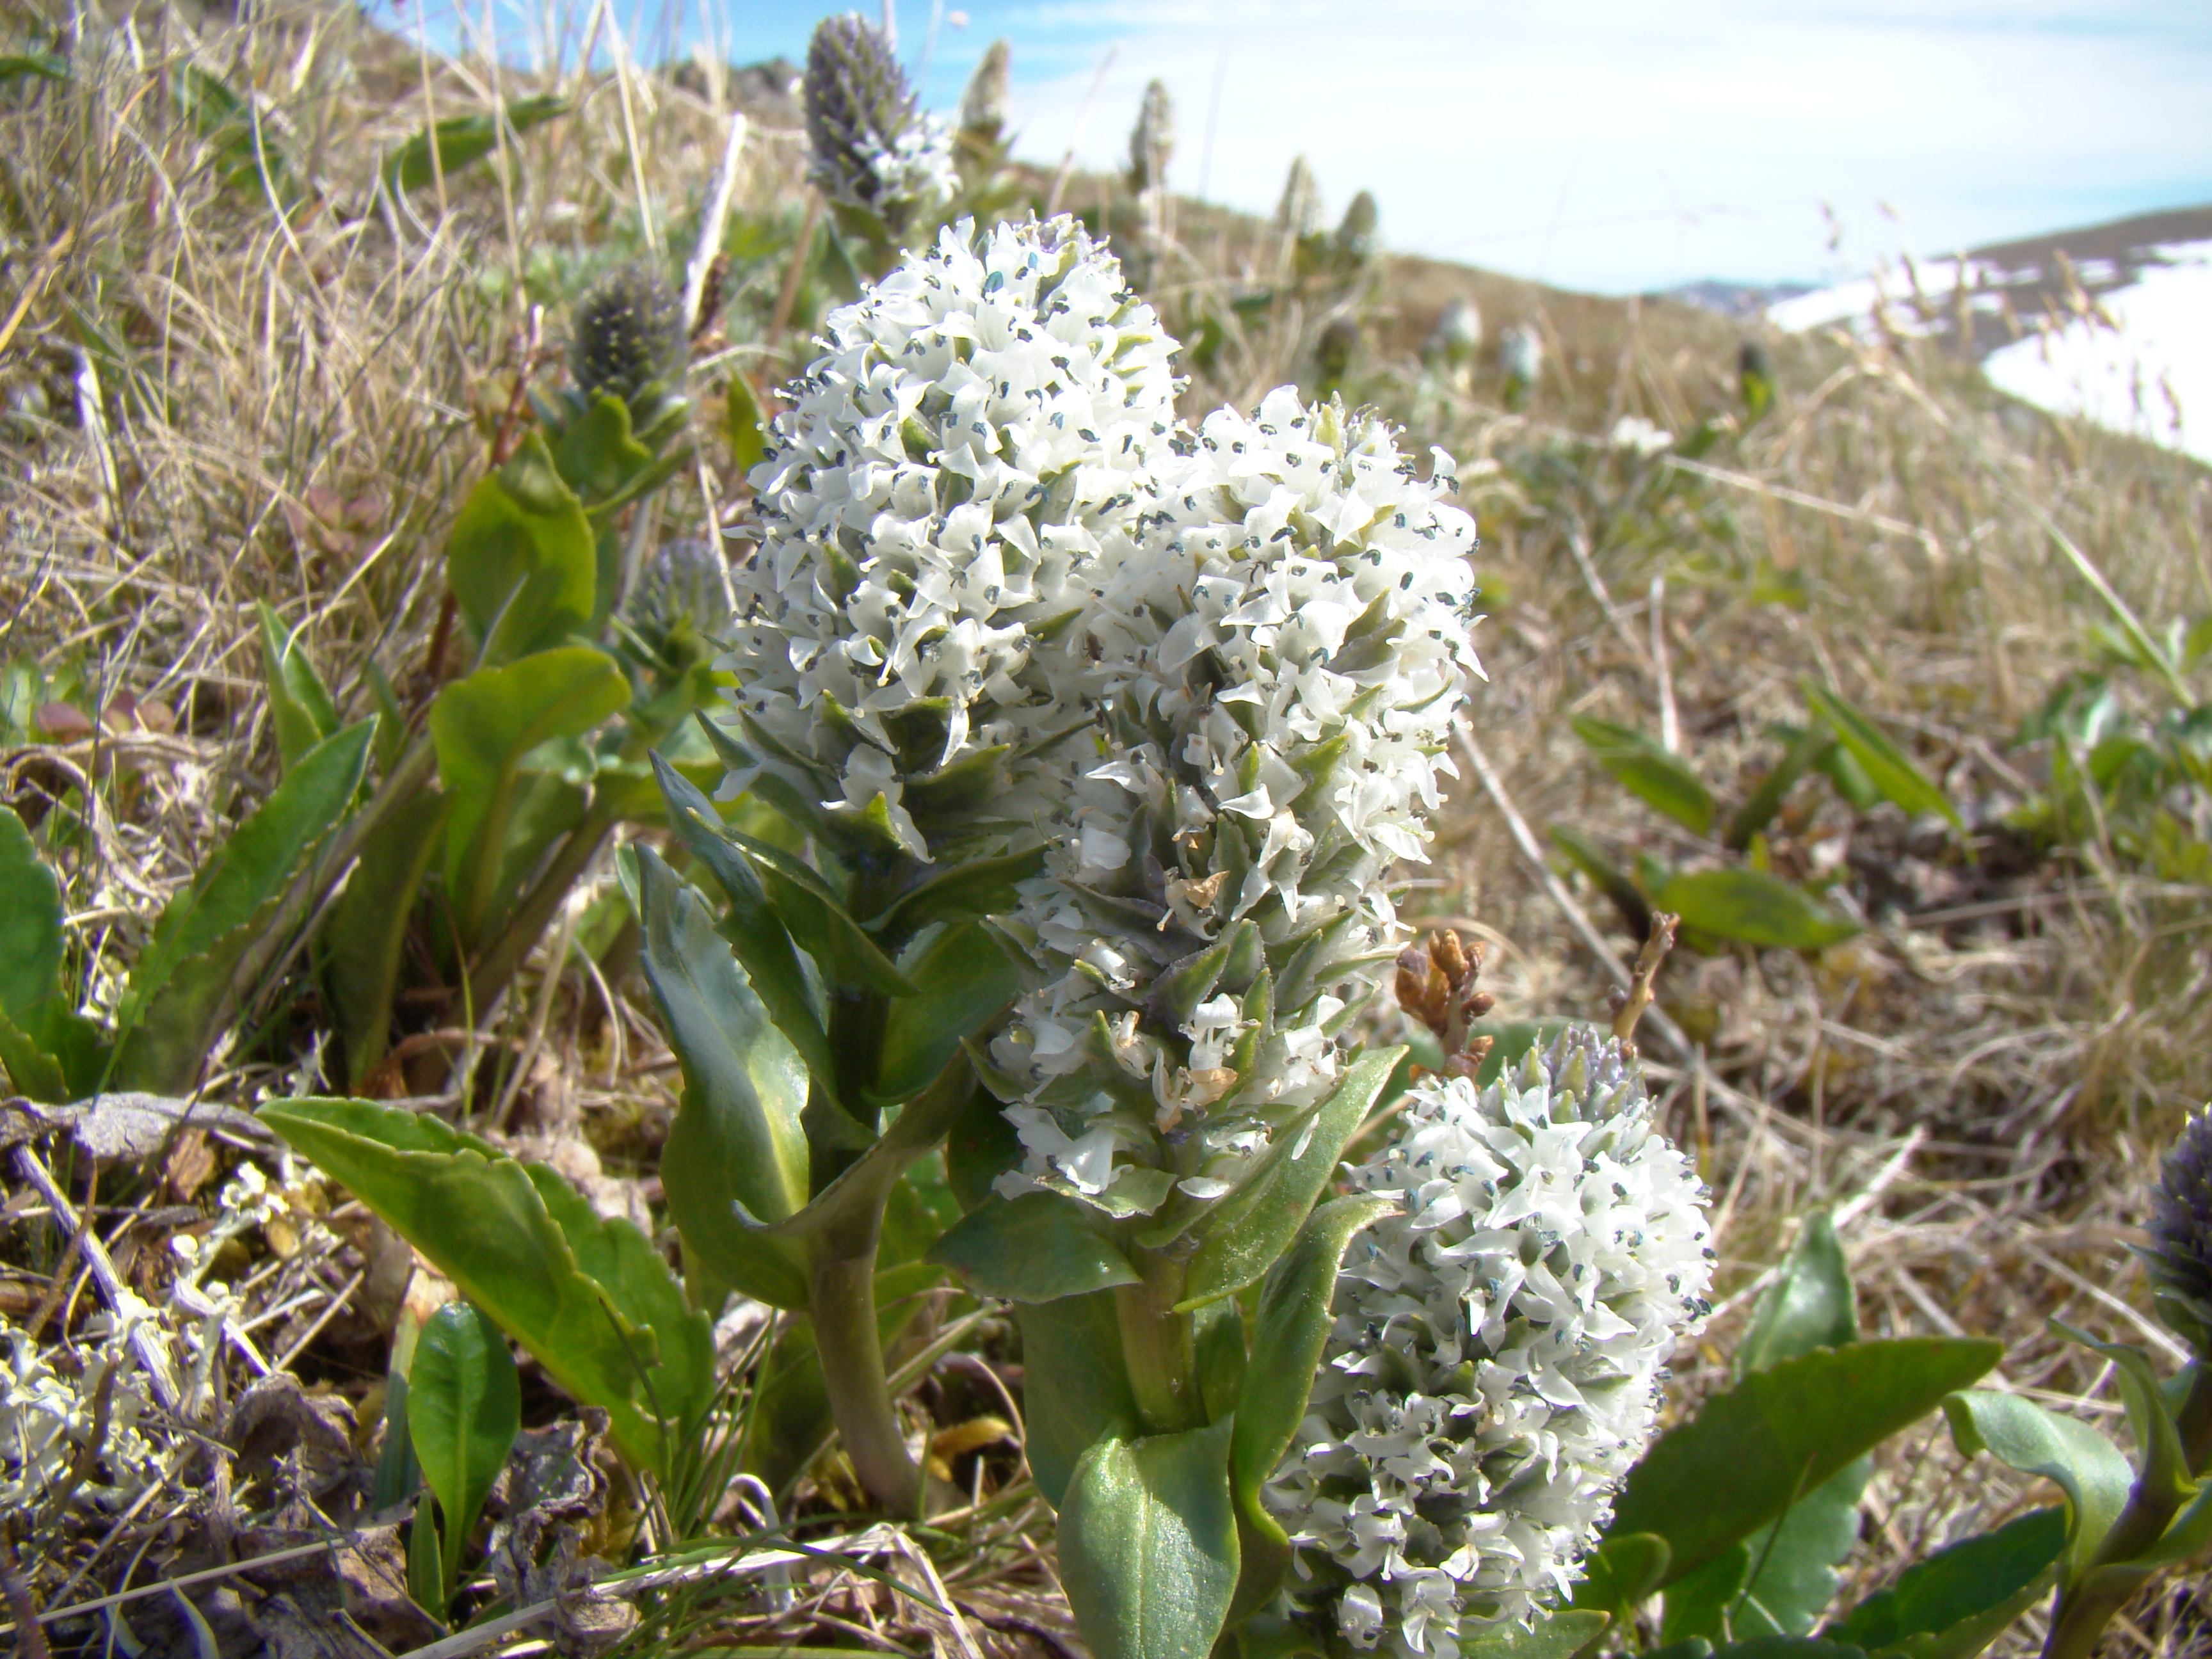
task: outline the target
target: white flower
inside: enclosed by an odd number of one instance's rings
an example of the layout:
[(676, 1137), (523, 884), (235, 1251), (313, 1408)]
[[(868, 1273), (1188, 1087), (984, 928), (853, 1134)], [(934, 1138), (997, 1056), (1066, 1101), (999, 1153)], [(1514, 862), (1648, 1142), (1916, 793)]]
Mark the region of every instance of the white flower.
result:
[[(1163, 463), (1131, 557), (1089, 568), (1095, 584), (1073, 628), (1083, 650), (1054, 661), (1066, 702), (1104, 710), (1091, 757), (1061, 750), (1065, 777), (1041, 804), (1048, 864), (1014, 921), (1045, 975), (995, 1052), (1031, 1107), (1024, 1167), (1000, 1180), (1006, 1194), (1075, 1182), (1051, 1135), (1089, 1142), (1085, 1124), (1109, 1129), (1122, 1155), (1158, 1175), (1136, 1189), (1206, 1202), (1228, 1191), (1275, 1133), (1323, 1097), (1342, 1069), (1334, 1036), (1400, 933), (1382, 878), (1393, 862), (1424, 858), (1451, 717), (1478, 663), (1469, 641), (1474, 522), (1440, 499), (1451, 465), (1439, 452), (1436, 483), (1421, 481), (1379, 420), (1303, 404), (1284, 387), (1249, 417), (1224, 410), (1208, 418), (1182, 454)], [(1128, 1024), (1106, 1053), (1091, 1034), (1100, 1017)], [(1118, 975), (1097, 967), (1100, 938), (1111, 938)]]
[(1298, 1436), (1265, 1496), (1301, 1551), (1294, 1596), (1319, 1615), (1333, 1596), (1339, 1628), (1356, 1643), (1380, 1620), (1395, 1630), (1394, 1653), (1456, 1659), (1461, 1639), (1564, 1600), (1610, 1510), (1612, 1494), (1651, 1437), (1667, 1357), (1704, 1316), (1711, 1265), (1705, 1192), (1687, 1159), (1661, 1133), (1639, 1071), (1613, 1038), (1577, 1027), (1480, 1091), (1465, 1079), (1425, 1079), (1410, 1093), (1395, 1143), (1353, 1174), (1354, 1189), (1392, 1197), (1401, 1207), (1353, 1239), (1338, 1282), (1329, 1350)]
[(1615, 423), (1609, 434), (1608, 442), (1613, 448), (1647, 459), (1669, 448), (1674, 441), (1674, 434), (1641, 416), (1622, 416)]
[[(960, 762), (1012, 766), (1024, 748), (1083, 720), (1054, 702), (1045, 657), (1073, 649), (1065, 625), (1094, 566), (1126, 556), (1145, 469), (1172, 429), (1171, 345), (1151, 309), (1124, 289), (1117, 264), (1072, 218), (999, 227), (979, 236), (964, 222), (829, 319), (820, 356), (790, 390), (767, 458), (753, 472), (763, 539), (751, 564), (733, 574), (739, 607), (729, 667), (758, 760), (836, 815), (878, 817), (909, 854), (927, 860), (935, 849), (927, 816), (944, 805), (918, 787)], [(1004, 819), (1020, 813), (1004, 796), (990, 804)]]

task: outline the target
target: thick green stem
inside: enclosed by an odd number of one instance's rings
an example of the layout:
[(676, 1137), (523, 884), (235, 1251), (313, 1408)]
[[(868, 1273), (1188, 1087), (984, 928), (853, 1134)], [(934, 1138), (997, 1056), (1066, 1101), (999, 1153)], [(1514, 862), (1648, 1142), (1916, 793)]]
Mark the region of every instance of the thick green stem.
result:
[(816, 1261), (811, 1279), (811, 1310), (826, 1393), (848, 1456), (864, 1487), (887, 1511), (902, 1518), (920, 1518), (924, 1490), (922, 1472), (908, 1452), (889, 1389), (882, 1353), (873, 1287), (876, 1248), (872, 1231), (865, 1251), (854, 1255), (825, 1255)]
[[(2104, 1540), (2090, 1569), (2058, 1601), (2043, 1659), (2087, 1659), (2095, 1652), (2107, 1625), (2148, 1582), (2149, 1570), (2126, 1571), (2128, 1564), (2161, 1539), (2180, 1506), (2180, 1494), (2152, 1491), (2147, 1480), (2138, 1480), (2124, 1508)], [(2177, 1415), (2184, 1459), (2190, 1471), (2204, 1470), (2212, 1460), (2212, 1369), (2201, 1361), (2191, 1369), (2191, 1385)]]
[(1194, 1322), (1189, 1315), (1175, 1312), (1187, 1275), (1187, 1264), (1152, 1251), (1136, 1252), (1143, 1283), (1117, 1288), (1115, 1297), (1126, 1370), (1145, 1430), (1153, 1433), (1176, 1432), (1204, 1425), (1206, 1413), (1197, 1376)]

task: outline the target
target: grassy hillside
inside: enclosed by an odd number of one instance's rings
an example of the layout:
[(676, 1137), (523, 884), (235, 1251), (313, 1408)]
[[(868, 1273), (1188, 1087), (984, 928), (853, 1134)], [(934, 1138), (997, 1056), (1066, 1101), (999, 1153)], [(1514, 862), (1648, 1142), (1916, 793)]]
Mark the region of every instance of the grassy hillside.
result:
[[(1292, 381), (1385, 410), (1417, 456), (1446, 448), (1480, 530), (1486, 668), (1434, 862), (1407, 872), (1408, 916), (1486, 940), (1496, 1022), (1600, 1017), (1645, 910), (1687, 873), (1756, 869), (1842, 930), (1806, 945), (1698, 926), (1666, 965), (1644, 1052), (1716, 1196), (1723, 1273), (1710, 1331), (1676, 1358), (1674, 1412), (1718, 1386), (1766, 1268), (1814, 1211), (1836, 1210), (1869, 1334), (1995, 1333), (2011, 1388), (2106, 1423), (2098, 1359), (2050, 1334), (2049, 1316), (2172, 1356), (2123, 1243), (2144, 1215), (2147, 1170), (2212, 1083), (2212, 474), (2187, 460), (2005, 402), (1937, 342), (1765, 336), (1685, 306), (1596, 298), (1364, 247), (1179, 200), (1157, 229), (1121, 179), (1062, 180), (1060, 204), (1108, 231), (1183, 345), (1188, 416)], [(243, 23), (214, 9), (8, 15), (0, 111), (0, 788), (64, 883), (67, 971), (90, 1018), (112, 1019), (160, 911), (273, 791), (292, 754), (265, 684), (260, 605), (313, 657), (339, 718), (418, 722), (461, 660), (442, 556), (466, 491), (564, 384), (569, 308), (606, 271), (641, 260), (679, 282), (702, 238), (734, 108), (750, 108), (711, 298), (688, 348), (692, 459), (618, 528), (633, 562), (685, 538), (748, 555), (743, 407), (805, 363), (812, 328), (857, 288), (852, 253), (810, 210), (802, 133), (775, 77), (708, 69), (555, 76), (421, 54), (344, 9), (276, 6)], [(395, 1006), (390, 1059), (362, 1087), (489, 1132), (581, 1181), (601, 1209), (664, 1224), (659, 1160), (678, 1085), (641, 977), (614, 848), (668, 836), (643, 827), (593, 845), (502, 996), (481, 1003), (425, 965)], [(400, 1240), (301, 1164), (268, 1224), (229, 1227), (247, 1129), (228, 1123), (74, 1171), (121, 1279), (155, 1299), (207, 1237), (246, 1344), (200, 1350), (205, 1423), (259, 1370), (288, 1368), (332, 1407), (285, 1451), (368, 1475), (396, 1328), (451, 1292)], [(984, 1319), (957, 1359), (915, 1386), (913, 1414), (974, 1504), (860, 1577), (815, 1573), (795, 1606), (702, 1588), (674, 1596), (635, 1642), (670, 1648), (789, 1642), (1001, 1655), (1071, 1652), (1043, 1507), (1016, 1449), (1019, 1360), (1005, 1322)], [(256, 1549), (310, 1537), (316, 1474), (227, 1510), (180, 1440), (143, 1500), (24, 1544), (9, 1600), (58, 1607), (203, 1565), (208, 1528), (256, 1528)], [(285, 951), (241, 994), (185, 1091), (224, 1107), (350, 1088), (315, 953)], [(1846, 1585), (1870, 1592), (1923, 1550), (2051, 1498), (1923, 1426), (1883, 1453)], [(0, 1225), (0, 1311), (27, 1352), (69, 1346), (99, 1313), (82, 1261), (11, 1165)], [(1855, 710), (1937, 799), (1909, 813), (1863, 762), (1826, 757), (1733, 848), (1726, 831), (1827, 696)], [(1708, 794), (1703, 830), (1632, 794), (1593, 747), (1592, 717), (1650, 736)], [(2205, 1653), (2212, 1613), (2204, 1589), (2172, 1583), (2138, 1601), (2110, 1652)], [(800, 1453), (780, 1502), (836, 1534), (859, 1501), (845, 1467)], [(137, 1640), (182, 1653), (194, 1636), (167, 1597), (132, 1605)], [(734, 1376), (758, 1381), (762, 1328), (736, 1319), (720, 1333)], [(636, 1541), (638, 1493), (617, 1493), (596, 1537), (610, 1555)], [(1481, 318), (1463, 362), (1432, 343), (1456, 300)], [(574, 1423), (553, 1385), (526, 1370), (526, 1420)], [(1050, 173), (1015, 169), (1007, 212), (1046, 206)], [(433, 1639), (397, 1612), (373, 1633), (395, 1652)], [(945, 1592), (968, 1622), (953, 1625), (885, 1582)], [(738, 1535), (767, 1517), (732, 1495), (712, 1524)], [(248, 1654), (255, 1639), (218, 1619), (199, 1649)], [(960, 1316), (936, 1291), (906, 1351)], [(2033, 1617), (1998, 1652), (2033, 1650)]]

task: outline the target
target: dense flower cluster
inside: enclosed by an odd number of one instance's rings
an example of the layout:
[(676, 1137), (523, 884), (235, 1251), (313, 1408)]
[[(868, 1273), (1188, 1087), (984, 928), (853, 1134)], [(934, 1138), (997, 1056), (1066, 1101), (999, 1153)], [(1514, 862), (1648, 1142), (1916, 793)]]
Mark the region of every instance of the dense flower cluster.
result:
[(1393, 860), (1422, 858), (1450, 719), (1476, 662), (1469, 640), (1474, 523), (1439, 499), (1451, 465), (1439, 453), (1435, 482), (1420, 480), (1380, 420), (1304, 404), (1284, 387), (1249, 417), (1224, 409), (1207, 418), (1184, 454), (1161, 469), (1133, 556), (1103, 569), (1082, 614), (1081, 703), (1107, 711), (1096, 746), (1047, 804), (1047, 868), (1013, 921), (1046, 976), (993, 1051), (1023, 1096), (1009, 1107), (1027, 1156), (1000, 1186), (1009, 1195), (1044, 1185), (1120, 1210), (1155, 1208), (1172, 1188), (1198, 1205), (1226, 1193), (1252, 1158), (1333, 1084), (1341, 1066), (1335, 1038), (1373, 963), (1396, 946), (1396, 920), (1381, 878)]
[(681, 369), (685, 342), (678, 299), (658, 275), (641, 264), (618, 269), (592, 289), (575, 307), (570, 349), (571, 368), (579, 389), (587, 401), (609, 394), (633, 402), (648, 384), (673, 378)]
[(921, 112), (889, 42), (855, 13), (824, 19), (811, 38), (803, 85), (813, 181), (831, 201), (873, 213), (895, 236), (923, 206), (949, 196), (955, 185), (951, 138), (941, 124)]
[[(132, 1325), (153, 1322), (154, 1310), (126, 1291), (125, 1315), (95, 1316), (96, 1340), (78, 1346), (79, 1364), (73, 1373), (56, 1367), (56, 1351), (42, 1349), (32, 1335), (0, 1317), (0, 1340), (9, 1350), (0, 1372), (0, 1513), (27, 1516), (64, 1492), (108, 1510), (126, 1503), (161, 1474), (156, 1447), (139, 1426), (152, 1406), (145, 1373), (129, 1345)], [(82, 1450), (96, 1443), (97, 1455), (87, 1462)], [(83, 1479), (72, 1478), (81, 1462), (85, 1462)]]
[[(963, 223), (828, 320), (822, 354), (793, 387), (753, 482), (763, 544), (740, 573), (732, 657), (740, 705), (764, 765), (793, 772), (792, 783), (856, 814), (874, 811), (912, 855), (933, 856), (925, 818), (953, 768), (991, 768), (996, 785), (1022, 751), (1083, 721), (1061, 706), (1040, 653), (1073, 648), (1068, 623), (1092, 568), (1125, 557), (1150, 467), (1166, 450), (1173, 421), (1172, 345), (1151, 308), (1123, 288), (1118, 266), (1072, 219), (997, 227), (980, 238)], [(1020, 810), (1002, 793), (994, 803), (1003, 814)]]
[(2212, 1107), (2193, 1114), (2162, 1163), (2160, 1183), (2153, 1189), (2149, 1248), (2142, 1254), (2167, 1320), (2185, 1333), (2200, 1352), (2212, 1358)]
[(1353, 1175), (1355, 1189), (1391, 1197), (1401, 1208), (1354, 1238), (1339, 1279), (1328, 1356), (1291, 1451), (1266, 1495), (1300, 1549), (1295, 1595), (1362, 1649), (1390, 1637), (1392, 1652), (1456, 1659), (1461, 1639), (1564, 1598), (1609, 1510), (1611, 1494), (1650, 1439), (1668, 1354), (1704, 1315), (1711, 1262), (1703, 1188), (1687, 1159), (1662, 1134), (1638, 1066), (1611, 1036), (1576, 1027), (1483, 1090), (1462, 1079), (1424, 1080), (1410, 1093), (1395, 1142)]

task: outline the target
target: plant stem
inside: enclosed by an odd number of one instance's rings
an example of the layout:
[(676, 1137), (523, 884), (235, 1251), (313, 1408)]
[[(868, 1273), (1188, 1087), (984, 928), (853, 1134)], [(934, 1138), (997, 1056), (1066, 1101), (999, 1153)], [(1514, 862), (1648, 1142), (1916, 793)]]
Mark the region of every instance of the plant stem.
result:
[(2212, 1475), (2212, 1358), (2200, 1358), (2190, 1368), (2191, 1386), (2176, 1416), (2188, 1472), (2198, 1476)]
[(872, 1497), (894, 1516), (909, 1519), (921, 1516), (923, 1474), (908, 1453), (889, 1389), (881, 1348), (873, 1288), (877, 1231), (872, 1227), (864, 1250), (850, 1255), (823, 1254), (817, 1259), (811, 1274), (810, 1307), (825, 1389), (845, 1449), (860, 1481)]
[(1188, 1265), (1156, 1251), (1134, 1252), (1143, 1283), (1117, 1288), (1115, 1297), (1125, 1365), (1145, 1430), (1155, 1433), (1176, 1432), (1203, 1425), (1204, 1407), (1196, 1376), (1194, 1324), (1190, 1316), (1173, 1310), (1184, 1286)]

